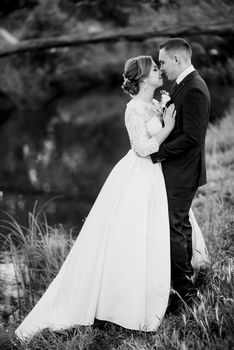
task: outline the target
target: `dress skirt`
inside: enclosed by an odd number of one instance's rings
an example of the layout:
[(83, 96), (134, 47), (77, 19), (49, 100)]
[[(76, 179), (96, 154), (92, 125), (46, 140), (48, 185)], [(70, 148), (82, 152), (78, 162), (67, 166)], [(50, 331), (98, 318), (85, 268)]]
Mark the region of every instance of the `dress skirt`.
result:
[[(71, 250), (57, 275), (38, 302), (16, 330), (16, 335), (22, 339), (33, 336), (36, 332), (48, 327), (52, 330), (59, 330), (78, 325), (92, 325), (95, 318), (112, 322), (129, 329), (137, 330), (152, 331), (156, 330), (160, 323), (167, 307), (170, 289), (170, 244), (169, 223), (166, 190), (161, 164), (153, 164), (149, 156), (144, 158), (137, 156), (131, 149), (114, 167), (103, 186)], [(204, 241), (202, 237), (196, 241), (204, 248)], [(192, 225), (197, 230), (198, 225)]]

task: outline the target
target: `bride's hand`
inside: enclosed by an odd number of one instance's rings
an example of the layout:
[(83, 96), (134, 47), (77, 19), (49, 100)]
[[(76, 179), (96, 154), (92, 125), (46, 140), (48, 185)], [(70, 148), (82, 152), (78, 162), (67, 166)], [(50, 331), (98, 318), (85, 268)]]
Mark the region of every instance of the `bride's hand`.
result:
[(174, 128), (175, 124), (175, 119), (176, 113), (175, 106), (174, 104), (170, 104), (165, 110), (163, 116), (164, 123), (165, 127), (166, 127), (172, 130)]

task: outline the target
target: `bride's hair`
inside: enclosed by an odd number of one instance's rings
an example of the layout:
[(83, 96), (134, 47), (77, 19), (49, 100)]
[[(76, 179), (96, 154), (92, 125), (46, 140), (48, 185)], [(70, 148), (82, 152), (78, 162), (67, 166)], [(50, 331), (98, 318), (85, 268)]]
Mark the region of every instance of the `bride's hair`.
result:
[(151, 56), (140, 56), (129, 59), (125, 64), (123, 77), (124, 81), (121, 87), (122, 87), (123, 91), (131, 95), (136, 95), (139, 91), (139, 84), (142, 80), (143, 79), (149, 75), (152, 65), (153, 61)]

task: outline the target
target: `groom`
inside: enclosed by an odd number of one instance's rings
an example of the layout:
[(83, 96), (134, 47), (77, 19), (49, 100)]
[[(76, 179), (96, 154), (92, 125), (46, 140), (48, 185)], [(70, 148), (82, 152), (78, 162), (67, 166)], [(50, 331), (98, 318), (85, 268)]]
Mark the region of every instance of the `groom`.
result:
[[(206, 84), (195, 69), (191, 63), (192, 50), (188, 42), (180, 38), (175, 38), (167, 41), (160, 45), (159, 56), (160, 68), (170, 81), (175, 81), (171, 97), (170, 103), (174, 103), (177, 112), (176, 117), (176, 123), (174, 128), (170, 135), (160, 147), (158, 152), (151, 155), (153, 163), (161, 162), (166, 184), (169, 210), (171, 251), (171, 274), (172, 286), (186, 302), (190, 303), (196, 291), (191, 278), (193, 274), (193, 269), (191, 264), (192, 252), (192, 230), (189, 218), (189, 210), (198, 187), (206, 183), (205, 152), (205, 136), (209, 117), (210, 107), (210, 95)], [(176, 311), (181, 306), (180, 299), (175, 293), (174, 298), (169, 306), (170, 311)]]

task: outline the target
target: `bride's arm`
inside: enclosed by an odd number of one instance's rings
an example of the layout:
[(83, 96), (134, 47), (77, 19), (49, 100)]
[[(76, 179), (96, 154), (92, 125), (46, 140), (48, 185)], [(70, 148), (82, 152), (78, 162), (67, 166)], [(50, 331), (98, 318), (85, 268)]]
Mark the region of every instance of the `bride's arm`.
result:
[(164, 122), (165, 120), (165, 125), (158, 133), (153, 136), (149, 136), (146, 129), (145, 122), (141, 114), (137, 110), (133, 109), (126, 109), (125, 120), (126, 126), (130, 139), (131, 147), (139, 156), (145, 157), (153, 153), (158, 151), (160, 145), (167, 137), (170, 133), (174, 126), (173, 122), (174, 116), (173, 111), (169, 111), (165, 117)]

